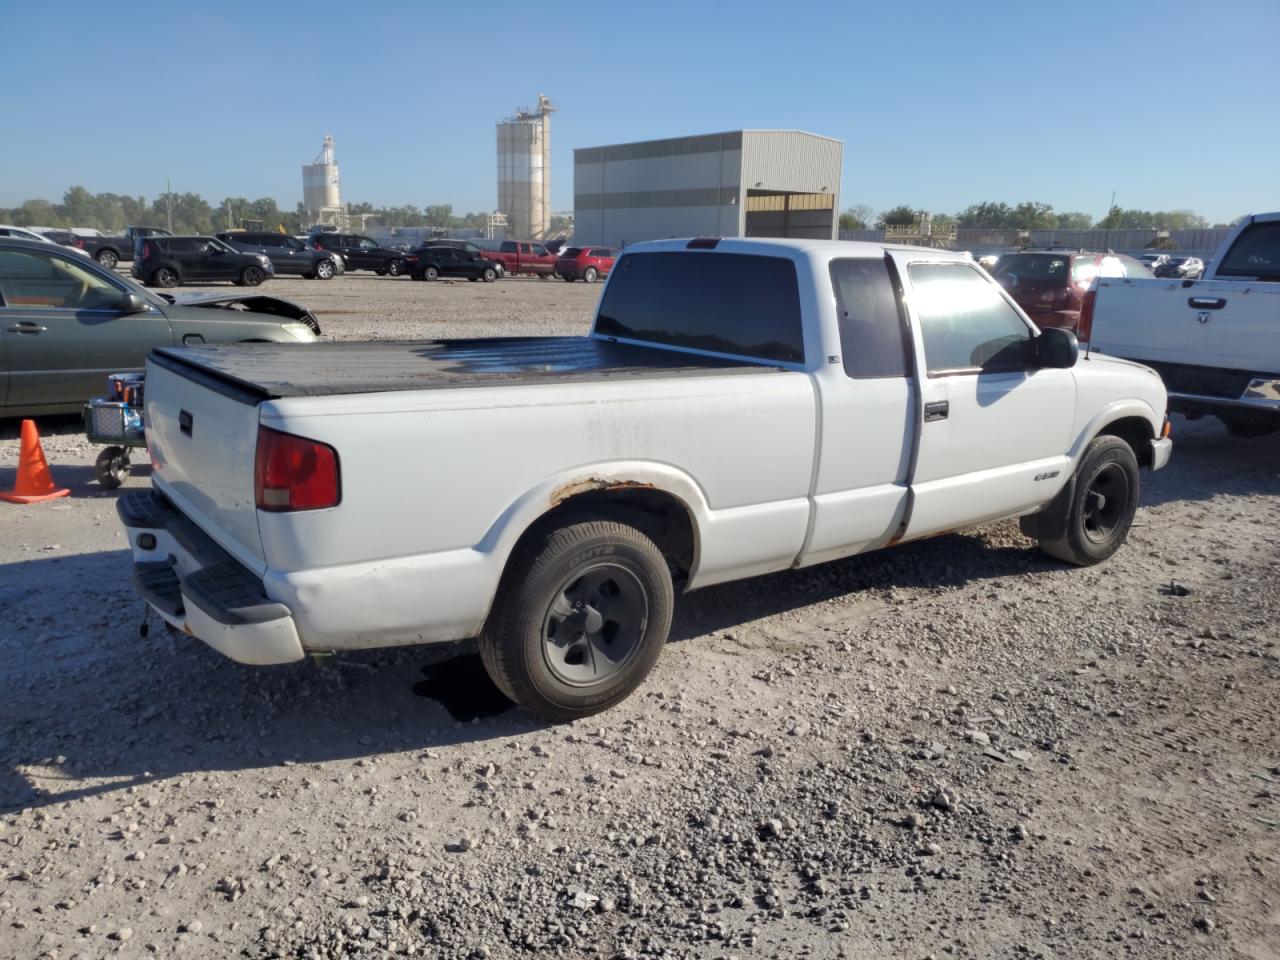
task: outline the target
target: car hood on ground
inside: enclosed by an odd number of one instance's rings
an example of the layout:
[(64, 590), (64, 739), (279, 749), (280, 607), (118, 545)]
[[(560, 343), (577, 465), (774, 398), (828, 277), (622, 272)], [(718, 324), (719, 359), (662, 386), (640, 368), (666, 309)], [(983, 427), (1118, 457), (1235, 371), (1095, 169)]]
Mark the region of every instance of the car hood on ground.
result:
[(165, 296), (175, 308), (204, 308), (229, 309), (266, 315), (271, 317), (304, 322), (316, 335), (320, 334), (320, 327), (313, 313), (306, 308), (291, 301), (280, 298), (258, 294), (230, 293), (196, 293), (169, 294)]

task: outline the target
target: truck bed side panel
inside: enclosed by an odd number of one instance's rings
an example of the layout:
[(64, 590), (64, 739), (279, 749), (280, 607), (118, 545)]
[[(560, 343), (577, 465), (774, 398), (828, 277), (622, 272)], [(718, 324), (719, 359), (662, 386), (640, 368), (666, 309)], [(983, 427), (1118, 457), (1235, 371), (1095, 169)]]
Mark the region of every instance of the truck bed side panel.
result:
[[(336, 509), (297, 514), (261, 514), (259, 520), (270, 574), (268, 592), (296, 612), (305, 646), (368, 645), (406, 640), (451, 639), (478, 631), (510, 548), (529, 523), (575, 493), (606, 485), (615, 477), (673, 492), (695, 512), (700, 537), (695, 585), (789, 567), (800, 549), (807, 529), (816, 426), (814, 392), (807, 374), (764, 371), (754, 375), (714, 375), (505, 388), (500, 391), (464, 390), (276, 400), (262, 406), (263, 424), (332, 444), (342, 458), (343, 501)], [(404, 636), (405, 624), (418, 626), (417, 633)], [(344, 598), (345, 605), (330, 605), (328, 596)]]

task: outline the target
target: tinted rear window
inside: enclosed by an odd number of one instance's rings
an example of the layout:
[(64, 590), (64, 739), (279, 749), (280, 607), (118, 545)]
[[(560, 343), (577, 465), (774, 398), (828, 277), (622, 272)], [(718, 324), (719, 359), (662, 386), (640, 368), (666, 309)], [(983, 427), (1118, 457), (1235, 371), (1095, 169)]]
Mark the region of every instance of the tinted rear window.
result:
[(793, 262), (782, 258), (735, 254), (706, 254), (679, 252), (630, 253), (619, 260), (602, 298), (595, 333), (661, 344), (787, 362), (802, 362), (805, 356), (797, 280)]
[(1002, 257), (997, 266), (996, 275), (1013, 274), (1020, 279), (1033, 280), (1052, 280), (1066, 283), (1068, 268), (1068, 258), (1061, 255), (1033, 254), (1019, 254)]
[(561, 257), (566, 258), (572, 258), (576, 259), (582, 252), (582, 248), (571, 247), (561, 252)]
[(1266, 280), (1280, 280), (1280, 222), (1264, 221), (1251, 225), (1242, 232), (1224, 257), (1217, 271), (1217, 277), (1259, 278)]

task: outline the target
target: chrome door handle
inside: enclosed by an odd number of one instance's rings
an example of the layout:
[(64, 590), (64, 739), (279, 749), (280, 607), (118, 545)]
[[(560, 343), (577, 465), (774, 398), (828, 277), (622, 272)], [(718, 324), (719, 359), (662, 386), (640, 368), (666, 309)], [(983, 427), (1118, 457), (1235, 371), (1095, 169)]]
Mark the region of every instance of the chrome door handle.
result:
[(1223, 308), (1228, 301), (1224, 298), (1192, 297), (1188, 299), (1188, 305), (1195, 309), (1205, 309), (1214, 310)]
[(32, 333), (38, 333), (47, 331), (47, 326), (37, 324), (34, 322), (22, 322), (7, 328), (8, 332), (21, 334)]

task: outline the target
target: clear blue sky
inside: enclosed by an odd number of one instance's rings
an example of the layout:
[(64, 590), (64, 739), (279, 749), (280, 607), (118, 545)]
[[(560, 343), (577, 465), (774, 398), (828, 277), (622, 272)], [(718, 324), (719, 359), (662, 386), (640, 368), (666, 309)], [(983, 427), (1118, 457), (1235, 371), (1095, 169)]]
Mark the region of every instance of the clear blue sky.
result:
[(153, 197), (170, 177), (174, 190), (198, 192), (214, 203), (226, 196), (272, 196), (288, 208), (301, 199), (300, 164), (312, 161), (326, 132), (336, 137), (344, 200), (391, 204), (452, 203), (457, 213), (495, 205), (495, 121), (544, 92), (560, 107), (553, 121), (553, 207), (571, 210), (573, 147), (744, 128), (801, 128), (845, 141), (842, 205), (863, 202), (879, 210), (902, 202), (944, 213), (984, 200), (1039, 200), (1101, 216), (1114, 189), (1121, 207), (1194, 209), (1213, 221), (1280, 207), (1280, 1), (1061, 3), (995, 0), (980, 3), (608, 2), (362, 3), (358, 2), (50, 3), (0, 0), (3, 139), (0, 143), (0, 207), (34, 197), (59, 199), (67, 186)]

